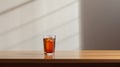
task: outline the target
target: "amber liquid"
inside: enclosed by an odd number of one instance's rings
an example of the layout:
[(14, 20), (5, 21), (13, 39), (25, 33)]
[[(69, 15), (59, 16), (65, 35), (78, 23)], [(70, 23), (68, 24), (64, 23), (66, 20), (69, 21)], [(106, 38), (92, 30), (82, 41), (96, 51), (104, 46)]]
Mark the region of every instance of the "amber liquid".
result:
[(53, 53), (55, 50), (55, 38), (45, 38), (43, 39), (44, 43), (44, 52), (47, 53)]

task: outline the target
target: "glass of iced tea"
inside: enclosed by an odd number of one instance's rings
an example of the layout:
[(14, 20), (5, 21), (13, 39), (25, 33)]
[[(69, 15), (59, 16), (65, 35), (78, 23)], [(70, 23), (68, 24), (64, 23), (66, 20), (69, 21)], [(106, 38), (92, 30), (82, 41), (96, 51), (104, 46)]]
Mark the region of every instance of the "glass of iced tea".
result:
[(55, 44), (56, 36), (54, 35), (45, 35), (43, 39), (44, 47), (44, 53), (47, 54), (53, 54), (55, 51)]

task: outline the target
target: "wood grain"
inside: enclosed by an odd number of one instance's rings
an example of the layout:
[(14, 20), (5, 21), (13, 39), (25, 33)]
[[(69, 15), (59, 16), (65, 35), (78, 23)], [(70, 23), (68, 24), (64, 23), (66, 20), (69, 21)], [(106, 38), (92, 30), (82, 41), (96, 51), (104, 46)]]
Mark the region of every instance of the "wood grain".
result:
[(0, 51), (0, 63), (100, 63), (102, 62), (107, 63), (116, 62), (114, 63), (119, 62), (120, 64), (120, 50), (82, 50), (78, 51), (56, 51), (55, 54), (51, 55), (46, 55), (41, 51)]

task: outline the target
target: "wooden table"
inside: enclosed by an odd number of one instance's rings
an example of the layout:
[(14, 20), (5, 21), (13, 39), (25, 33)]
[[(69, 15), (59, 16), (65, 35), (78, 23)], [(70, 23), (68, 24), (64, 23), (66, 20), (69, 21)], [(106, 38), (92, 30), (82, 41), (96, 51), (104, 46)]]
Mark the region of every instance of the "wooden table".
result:
[(38, 51), (0, 51), (0, 63), (120, 63), (120, 50), (82, 50), (78, 51), (56, 51), (55, 54), (51, 55), (46, 55), (42, 53), (44, 52)]

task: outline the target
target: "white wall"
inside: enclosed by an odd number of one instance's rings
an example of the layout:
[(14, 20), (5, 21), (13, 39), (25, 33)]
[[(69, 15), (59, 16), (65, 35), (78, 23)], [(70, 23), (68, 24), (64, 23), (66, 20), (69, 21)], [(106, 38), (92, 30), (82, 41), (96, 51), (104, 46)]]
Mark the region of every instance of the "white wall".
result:
[(79, 40), (79, 32), (78, 9), (78, 0), (0, 0), (0, 50), (43, 50), (43, 43), (42, 39), (43, 35), (51, 34), (55, 34), (57, 36), (56, 45), (56, 50), (79, 50), (80, 45)]

